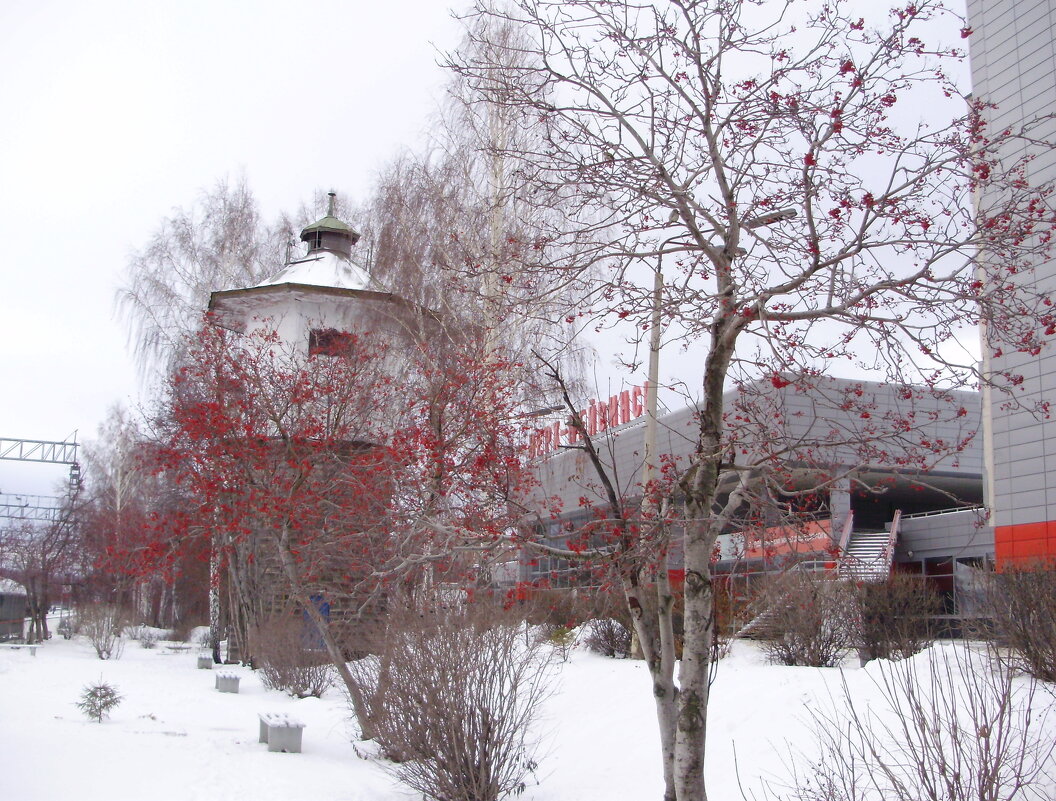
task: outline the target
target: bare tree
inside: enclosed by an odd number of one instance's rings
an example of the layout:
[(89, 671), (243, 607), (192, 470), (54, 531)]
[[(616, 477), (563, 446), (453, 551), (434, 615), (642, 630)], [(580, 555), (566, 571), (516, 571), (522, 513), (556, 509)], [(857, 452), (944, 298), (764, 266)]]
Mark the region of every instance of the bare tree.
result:
[(933, 649), (908, 660), (882, 663), (876, 682), (883, 700), (868, 707), (856, 700), (845, 680), (841, 697), (829, 708), (812, 713), (815, 737), (820, 752), (797, 761), (790, 787), (783, 791), (771, 785), (779, 798), (801, 801), (1014, 801), (1037, 801), (1051, 797), (1054, 746), (1045, 729), (1052, 709), (1041, 703), (1045, 690), (1033, 679), (1019, 681), (1013, 664), (962, 644)]
[[(662, 325), (668, 337), (701, 343), (705, 350), (697, 382), (699, 418), (694, 457), (678, 468), (677, 485), (683, 504), (685, 571), (685, 641), (672, 717), (661, 719), (667, 799), (706, 799), (703, 765), (713, 623), (712, 548), (753, 493), (782, 499), (783, 484), (765, 478), (790, 452), (729, 423), (726, 392), (735, 380), (756, 388), (814, 388), (816, 377), (845, 364), (916, 393), (936, 394), (985, 379), (1014, 397), (1015, 374), (980, 375), (971, 356), (960, 361), (949, 346), (964, 327), (982, 323), (988, 342), (1035, 353), (1055, 320), (1045, 298), (1017, 278), (1050, 250), (1052, 186), (1030, 186), (1023, 167), (1040, 146), (1026, 130), (987, 130), (978, 103), (966, 102), (951, 75), (964, 55), (955, 36), (969, 33), (962, 20), (931, 0), (861, 17), (845, 3), (633, 2), (515, 0), (500, 6), (480, 1), (469, 17), (470, 34), (485, 43), (474, 58), (451, 57), (451, 68), (483, 88), (493, 102), (532, 112), (548, 127), (539, 146), (504, 151), (528, 197), (541, 207), (561, 203), (578, 225), (550, 230), (526, 271), (540, 289), (579, 283), (588, 291), (586, 303), (568, 313), (629, 320), (643, 332)], [(489, 37), (490, 23), (519, 26), (531, 38), (533, 59), (491, 56), (509, 45)], [(613, 510), (609, 524), (637, 541), (625, 515)], [(971, 194), (985, 187), (991, 200), (983, 213), (973, 210)], [(867, 424), (858, 437), (861, 448), (886, 432)], [(949, 451), (917, 434), (916, 453)], [(603, 280), (584, 281), (585, 269), (594, 267)], [(904, 107), (927, 108), (927, 120)]]
[(491, 30), (504, 44), (497, 49), (478, 37), (467, 36), (460, 51), (474, 59), (480, 47), (499, 64), (498, 75), (482, 77), (453, 74), (423, 153), (405, 152), (383, 170), (363, 216), (363, 247), (374, 278), (424, 307), (437, 311), (449, 324), (484, 330), (489, 348), (511, 362), (526, 365), (521, 379), (526, 400), (535, 409), (542, 403), (529, 352), (532, 348), (556, 355), (569, 375), (577, 379), (582, 369), (582, 353), (572, 346), (576, 320), (563, 314), (572, 301), (565, 290), (541, 294), (534, 286), (534, 276), (524, 272), (541, 240), (566, 217), (562, 208), (528, 202), (520, 193), (509, 152), (537, 147), (545, 130), (535, 113), (494, 99), (505, 77), (532, 59), (529, 43), (519, 25), (500, 23)]
[(221, 179), (211, 190), (203, 191), (192, 208), (175, 208), (171, 216), (164, 219), (146, 247), (131, 256), (124, 281), (116, 296), (117, 309), (129, 327), (129, 341), (143, 375), (150, 375), (159, 368), (163, 373), (174, 365), (187, 334), (194, 331), (213, 291), (254, 285), (282, 266), (288, 233), (280, 224), (271, 230), (264, 223), (244, 175), (235, 180)]
[(0, 552), (3, 556), (9, 575), (25, 589), (30, 620), (27, 642), (42, 642), (50, 637), (47, 618), (55, 588), (75, 562), (79, 547), (76, 513), (81, 503), (76, 494), (66, 499), (56, 515), (48, 521), (28, 522), (0, 529)]

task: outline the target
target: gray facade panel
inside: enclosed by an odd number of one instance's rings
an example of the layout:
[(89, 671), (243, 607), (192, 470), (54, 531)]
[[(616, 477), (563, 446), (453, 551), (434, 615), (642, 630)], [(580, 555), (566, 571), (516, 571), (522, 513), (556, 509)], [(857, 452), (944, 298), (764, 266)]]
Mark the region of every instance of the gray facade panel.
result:
[[(1040, 505), (1030, 505), (1014, 506), (1010, 511), (1010, 518), (1009, 525), (1020, 525), (1048, 521), (1048, 508), (1044, 501), (1043, 497)], [(1022, 503), (1030, 500), (1020, 494), (1016, 496), (1016, 503)], [(1038, 499), (1034, 498), (1036, 504)]]
[(1046, 488), (1047, 477), (1045, 472), (1019, 477), (1010, 483), (1018, 493), (1033, 492), (1044, 493)]
[(977, 511), (968, 510), (956, 512), (904, 519), (900, 528), (898, 553), (901, 559), (921, 559), (939, 557), (979, 557), (992, 556), (994, 551), (993, 531)]
[[(983, 101), (999, 103), (999, 111), (990, 113), (992, 128), (1016, 126), (1052, 112), (1056, 96), (1056, 50), (1053, 43), (1056, 26), (1056, 4), (1051, 0), (968, 0), (969, 25), (974, 31), (969, 40), (974, 95)], [(999, 393), (993, 394), (991, 432), (993, 479), (993, 497), (989, 499), (994, 524), (999, 525), (1039, 522), (1056, 518), (1056, 477), (1050, 477), (1056, 467), (1056, 432), (1050, 437), (1051, 424), (1022, 409), (1009, 408)], [(1015, 393), (1016, 401), (1026, 406), (1056, 398), (1056, 352), (1050, 349), (1037, 358), (1007, 350), (1003, 357), (992, 359), (991, 368), (1022, 374), (1024, 382)], [(1051, 293), (1056, 287), (1056, 269), (1050, 262), (1037, 265), (1033, 275), (1022, 275), (1023, 283)], [(1031, 179), (1039, 183), (1056, 178), (1056, 154), (1044, 151), (1030, 166)], [(1049, 140), (1056, 136), (1056, 124), (1046, 122), (1033, 132), (1034, 137)], [(1017, 146), (1005, 155), (1009, 158), (1019, 157), (1027, 151)], [(986, 206), (985, 194), (980, 203)]]

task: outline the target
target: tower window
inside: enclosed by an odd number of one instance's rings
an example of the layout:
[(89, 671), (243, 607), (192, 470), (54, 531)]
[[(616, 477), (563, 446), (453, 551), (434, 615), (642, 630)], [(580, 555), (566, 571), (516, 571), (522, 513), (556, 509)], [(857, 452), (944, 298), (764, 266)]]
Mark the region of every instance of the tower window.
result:
[(332, 328), (311, 330), (309, 337), (309, 355), (340, 356), (350, 356), (353, 350), (356, 336), (351, 332), (341, 331)]

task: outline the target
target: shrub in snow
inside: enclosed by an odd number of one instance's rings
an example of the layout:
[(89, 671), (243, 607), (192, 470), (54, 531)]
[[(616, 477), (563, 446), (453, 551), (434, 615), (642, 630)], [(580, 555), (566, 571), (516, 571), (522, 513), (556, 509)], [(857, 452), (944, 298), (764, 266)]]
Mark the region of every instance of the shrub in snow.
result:
[(360, 672), (361, 677), (371, 674), (375, 682), (385, 686), (367, 688), (379, 702), (375, 705), (377, 738), (388, 757), (399, 760), (390, 767), (396, 778), (426, 798), (438, 801), (493, 801), (524, 790), (528, 778), (536, 768), (533, 724), (547, 694), (552, 672), (552, 650), (524, 635), (524, 627), (511, 619), (502, 619), (500, 610), (471, 606), (464, 608), (405, 613), (391, 626), (384, 653), (368, 661), (373, 670)]
[(120, 636), (125, 623), (125, 615), (119, 607), (107, 604), (93, 604), (82, 609), (79, 615), (80, 632), (87, 636), (100, 659), (120, 658), (124, 644)]
[(630, 630), (619, 622), (610, 618), (591, 620), (588, 625), (586, 637), (583, 644), (591, 651), (606, 656), (624, 658), (629, 656), (632, 638)]
[(772, 662), (792, 666), (832, 667), (840, 661), (854, 641), (856, 613), (853, 595), (846, 583), (829, 580), (821, 576), (795, 572), (782, 576), (763, 592), (761, 608), (764, 650)]
[(888, 580), (879, 582), (862, 582), (854, 586), (857, 628), (856, 643), (862, 659), (905, 659), (918, 653), (935, 641), (935, 616), (941, 612), (941, 599), (925, 582), (923, 577), (895, 573)]
[(144, 625), (125, 628), (125, 634), (140, 644), (145, 649), (152, 649), (156, 647), (158, 642), (162, 639), (162, 635), (169, 633), (159, 629), (154, 628)]
[(264, 685), (287, 693), (297, 698), (320, 697), (333, 683), (333, 670), (326, 651), (314, 647), (313, 637), (314, 629), (298, 615), (279, 615), (269, 619), (256, 629), (253, 640), (253, 648)]
[(845, 678), (842, 696), (830, 709), (815, 710), (812, 715), (818, 751), (792, 762), (792, 780), (781, 787), (769, 786), (774, 796), (792, 801), (912, 801), (927, 799), (947, 801), (1039, 801), (1053, 798), (1054, 743), (1046, 724), (1051, 723), (1052, 696), (1032, 678), (1016, 677), (1015, 665), (964, 645), (933, 648), (907, 660), (877, 663), (876, 679), (883, 701), (857, 702)]
[(118, 705), (122, 699), (116, 688), (101, 680), (99, 682), (85, 686), (77, 706), (88, 718), (100, 723), (105, 716), (109, 715), (110, 711)]
[(210, 626), (196, 626), (191, 628), (187, 635), (187, 642), (198, 646), (204, 649), (211, 649), (212, 638)]
[(1039, 680), (1056, 683), (1056, 566), (1050, 562), (1040, 563), (1006, 570), (991, 577), (987, 595), (989, 617), (992, 621), (994, 637), (998, 644), (1011, 649), (1019, 667)]

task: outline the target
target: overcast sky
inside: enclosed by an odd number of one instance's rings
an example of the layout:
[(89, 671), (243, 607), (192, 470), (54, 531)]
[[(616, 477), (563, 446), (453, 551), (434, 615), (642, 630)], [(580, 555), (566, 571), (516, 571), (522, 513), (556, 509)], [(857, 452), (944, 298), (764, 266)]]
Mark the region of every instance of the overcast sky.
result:
[[(267, 219), (310, 199), (316, 189), (334, 188), (363, 201), (375, 174), (398, 149), (417, 145), (439, 100), (445, 78), (436, 53), (456, 46), (461, 32), (443, 0), (330, 1), (220, 0), (3, 0), (0, 4), (0, 260), (0, 438), (62, 440), (77, 430), (79, 439), (92, 438), (111, 403), (137, 404), (138, 387), (123, 330), (113, 311), (113, 300), (130, 252), (144, 245), (162, 218), (223, 177), (245, 173)], [(0, 460), (0, 493), (46, 493), (67, 474), (65, 469)]]
[[(420, 146), (448, 77), (437, 64), (439, 53), (456, 47), (462, 30), (447, 8), (469, 0), (302, 0), (296, 3), (271, 0), (0, 0), (0, 279), (0, 438), (62, 440), (77, 431), (79, 442), (93, 437), (108, 408), (117, 401), (135, 409), (141, 398), (129, 352), (113, 301), (131, 252), (144, 246), (163, 218), (177, 207), (191, 207), (202, 190), (244, 172), (267, 220), (310, 200), (317, 190), (337, 189), (355, 202), (366, 200), (375, 175), (400, 149)], [(49, 494), (67, 469), (0, 460), (0, 493)], [(604, 359), (595, 378), (600, 398), (616, 390)], [(676, 380), (680, 364), (696, 356), (680, 353), (661, 382)]]

